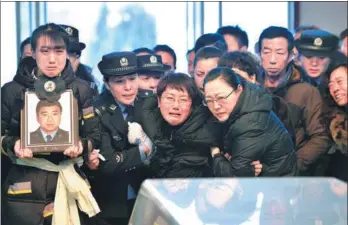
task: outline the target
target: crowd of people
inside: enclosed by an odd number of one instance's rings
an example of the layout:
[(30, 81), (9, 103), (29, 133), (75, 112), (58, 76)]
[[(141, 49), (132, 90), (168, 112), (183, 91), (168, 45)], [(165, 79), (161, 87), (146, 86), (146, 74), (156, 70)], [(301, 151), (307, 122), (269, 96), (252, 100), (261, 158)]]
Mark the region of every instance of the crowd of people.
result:
[[(12, 81), (3, 85), (1, 89), (1, 110), (2, 222), (9, 225), (76, 224), (117, 225), (128, 224), (139, 188), (145, 179), (158, 178), (250, 177), (323, 176), (335, 177), (346, 182), (348, 177), (347, 122), (347, 52), (348, 30), (343, 31), (340, 37), (314, 26), (299, 27), (294, 34), (284, 27), (271, 26), (263, 30), (255, 47), (256, 54), (249, 52), (248, 34), (238, 26), (223, 26), (214, 33), (203, 34), (196, 40), (194, 48), (187, 52), (188, 74), (176, 70), (177, 57), (174, 50), (167, 45), (158, 45), (151, 49), (146, 46), (133, 51), (113, 52), (104, 55), (98, 64), (104, 83), (100, 94), (90, 68), (80, 62), (80, 57), (86, 45), (79, 40), (78, 30), (72, 26), (49, 23), (36, 28), (30, 37), (21, 44), (21, 59), (16, 73)], [(78, 106), (79, 142), (62, 152), (35, 153), (29, 148), (22, 148), (21, 115), (27, 90), (37, 92), (38, 82), (44, 80), (64, 83), (65, 90), (72, 90)], [(63, 199), (61, 194), (62, 188), (67, 192)]]

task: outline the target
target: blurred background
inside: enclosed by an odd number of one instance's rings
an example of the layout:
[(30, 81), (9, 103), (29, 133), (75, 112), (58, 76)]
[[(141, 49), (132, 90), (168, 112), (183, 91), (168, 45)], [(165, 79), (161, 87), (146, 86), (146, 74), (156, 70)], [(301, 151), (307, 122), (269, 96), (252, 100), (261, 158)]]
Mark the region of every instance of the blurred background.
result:
[(271, 25), (287, 27), (291, 31), (301, 25), (316, 25), (337, 35), (347, 27), (347, 1), (343, 2), (1, 2), (1, 85), (11, 80), (15, 74), (19, 56), (19, 47), (21, 42), (28, 37), (37, 26), (50, 22), (70, 25), (79, 29), (80, 41), (88, 45), (81, 55), (81, 62), (93, 68), (92, 72), (100, 83), (102, 78), (96, 66), (104, 54), (114, 51), (131, 50), (141, 47), (153, 48), (157, 44), (167, 44), (175, 50), (178, 58), (177, 71), (187, 72), (186, 51), (194, 47), (194, 42), (201, 34), (215, 32), (220, 26), (229, 25), (238, 25), (248, 33), (249, 39), (249, 51), (254, 52), (253, 48), (262, 30)]

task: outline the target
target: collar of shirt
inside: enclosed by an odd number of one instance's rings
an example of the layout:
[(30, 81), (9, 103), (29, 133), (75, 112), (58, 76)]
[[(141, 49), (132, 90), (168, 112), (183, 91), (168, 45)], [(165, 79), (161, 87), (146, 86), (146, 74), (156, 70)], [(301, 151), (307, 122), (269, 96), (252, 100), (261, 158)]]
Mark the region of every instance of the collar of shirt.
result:
[[(47, 135), (49, 134), (47, 134), (40, 128), (41, 133), (45, 141), (46, 143), (47, 141)], [(58, 130), (58, 128), (56, 131), (49, 135), (53, 138), (50, 140), (53, 140)]]
[[(122, 114), (124, 119), (127, 119), (125, 118), (129, 115), (128, 114), (125, 110), (126, 109), (126, 105), (121, 103), (117, 100), (115, 98), (115, 101), (119, 107), (120, 107), (121, 111)], [(134, 106), (134, 101), (133, 104), (130, 105)]]

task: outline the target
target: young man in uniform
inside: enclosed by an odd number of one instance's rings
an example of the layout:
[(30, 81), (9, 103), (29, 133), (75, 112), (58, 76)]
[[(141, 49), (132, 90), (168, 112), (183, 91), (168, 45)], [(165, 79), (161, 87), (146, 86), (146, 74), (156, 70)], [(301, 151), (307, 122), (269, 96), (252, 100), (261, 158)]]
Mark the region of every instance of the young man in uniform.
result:
[(170, 70), (170, 66), (167, 65), (162, 63), (162, 59), (160, 55), (150, 54), (146, 55), (143, 55), (137, 56), (139, 71), (138, 69), (139, 82), (138, 93), (138, 97), (142, 98), (148, 96), (156, 91), (157, 86), (161, 77), (164, 76), (165, 72)]

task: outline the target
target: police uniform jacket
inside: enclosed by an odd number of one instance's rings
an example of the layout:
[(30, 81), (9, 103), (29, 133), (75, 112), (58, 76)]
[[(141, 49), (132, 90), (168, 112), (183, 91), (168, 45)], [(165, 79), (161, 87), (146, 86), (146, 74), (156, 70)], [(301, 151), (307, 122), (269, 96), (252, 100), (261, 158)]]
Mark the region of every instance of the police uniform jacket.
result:
[[(134, 189), (136, 193), (139, 188), (141, 183), (145, 178), (142, 171), (144, 167), (138, 146), (130, 144), (127, 137), (128, 131), (127, 121), (124, 119), (120, 108), (109, 91), (102, 94), (98, 101), (95, 102), (95, 114), (98, 118), (101, 125), (101, 136), (100, 153), (105, 159), (105, 161), (101, 161), (98, 170), (89, 172), (89, 175), (93, 193), (101, 209), (100, 216), (104, 218), (124, 218), (128, 217), (129, 213), (127, 209), (128, 191), (128, 186), (131, 185)], [(133, 117), (135, 122), (140, 120), (140, 112), (142, 109), (142, 101), (136, 100), (134, 103), (134, 113)]]

